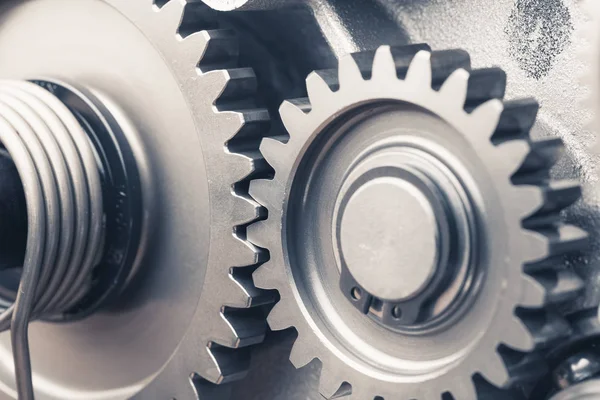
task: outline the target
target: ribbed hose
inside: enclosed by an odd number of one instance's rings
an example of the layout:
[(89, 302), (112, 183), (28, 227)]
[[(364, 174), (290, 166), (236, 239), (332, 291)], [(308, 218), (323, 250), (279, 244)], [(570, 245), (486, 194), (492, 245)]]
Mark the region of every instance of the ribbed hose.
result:
[(0, 314), (0, 331), (10, 328), (19, 400), (34, 399), (28, 339), (28, 323), (32, 320), (58, 314), (70, 309), (85, 295), (92, 282), (92, 271), (101, 254), (104, 237), (102, 182), (94, 149), (86, 133), (74, 114), (53, 94), (33, 83), (21, 81), (0, 81), (0, 140), (12, 157), (23, 185), (27, 206), (28, 225), (26, 254), (17, 296), (14, 303)]

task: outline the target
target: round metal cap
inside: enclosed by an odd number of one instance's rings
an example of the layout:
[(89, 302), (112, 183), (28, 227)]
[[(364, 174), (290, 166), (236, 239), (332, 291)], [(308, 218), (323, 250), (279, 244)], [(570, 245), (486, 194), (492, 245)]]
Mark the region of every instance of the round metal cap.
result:
[(370, 293), (382, 299), (403, 299), (411, 297), (420, 292), (429, 282), (436, 269), (438, 240), (439, 234), (435, 213), (427, 198), (415, 185), (401, 178), (392, 176), (383, 176), (370, 181), (358, 188), (351, 196), (343, 212), (340, 231), (342, 252), (348, 268), (358, 282)]

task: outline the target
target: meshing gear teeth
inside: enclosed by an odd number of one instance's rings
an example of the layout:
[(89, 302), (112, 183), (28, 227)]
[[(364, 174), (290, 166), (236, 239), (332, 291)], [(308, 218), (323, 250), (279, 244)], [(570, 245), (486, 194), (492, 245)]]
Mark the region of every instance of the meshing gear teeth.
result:
[(244, 377), (249, 363), (247, 346), (262, 342), (266, 327), (260, 306), (272, 301), (272, 296), (254, 286), (250, 277), (256, 265), (263, 260), (265, 253), (245, 240), (245, 226), (260, 216), (260, 207), (243, 192), (243, 183), (260, 169), (261, 160), (252, 153), (238, 149), (250, 149), (269, 124), (269, 115), (265, 109), (249, 107), (241, 111), (234, 104), (240, 99), (246, 100), (254, 95), (257, 81), (252, 70), (238, 67), (238, 50), (235, 34), (218, 26), (213, 20), (207, 6), (202, 3), (181, 0), (153, 1), (107, 0), (135, 22), (167, 60), (178, 60), (170, 64), (173, 74), (178, 81), (202, 135), (206, 135), (202, 142), (208, 179), (211, 213), (210, 254), (200, 300), (187, 332), (177, 351), (159, 375), (137, 396), (142, 399), (192, 399), (203, 395), (202, 382), (225, 383)]
[[(272, 330), (296, 328), (298, 335), (289, 358), (298, 369), (317, 358), (322, 364), (320, 391), (327, 399), (388, 400), (473, 400), (484, 394), (490, 398), (508, 398), (504, 389), (536, 379), (542, 358), (538, 352), (571, 333), (568, 323), (553, 311), (553, 305), (577, 295), (584, 285), (572, 272), (560, 269), (560, 255), (580, 247), (586, 240), (585, 232), (560, 222), (559, 212), (579, 198), (579, 187), (571, 182), (550, 181), (548, 173), (563, 146), (559, 139), (531, 140), (529, 134), (539, 106), (532, 100), (502, 102), (506, 78), (499, 68), (470, 71), (469, 55), (462, 51), (431, 52), (425, 44), (398, 48), (382, 46), (377, 51), (350, 55), (341, 59), (338, 71), (316, 71), (307, 78), (308, 98), (283, 102), (279, 112), (290, 137), (264, 138), (259, 149), (274, 171), (274, 178), (250, 181), (250, 195), (268, 210), (268, 218), (248, 226), (248, 240), (270, 252), (270, 259), (256, 270), (254, 278), (257, 287), (279, 290), (280, 299), (267, 319)], [(485, 252), (476, 264), (482, 267), (480, 279), (465, 298), (453, 322), (421, 334), (386, 318), (387, 302), (352, 306), (336, 283), (340, 273), (332, 265), (337, 255), (327, 250), (337, 244), (336, 221), (317, 222), (337, 212), (328, 193), (337, 193), (336, 181), (347, 179), (353, 173), (334, 171), (354, 150), (354, 137), (375, 153), (395, 140), (409, 147), (409, 161), (418, 150), (429, 151), (450, 164), (457, 156), (460, 160), (454, 169), (469, 189), (465, 207), (474, 206), (474, 218), (482, 229), (470, 253)], [(357, 303), (377, 296), (366, 295), (361, 281), (363, 292), (351, 300)], [(423, 126), (437, 129), (434, 135), (415, 133)], [(310, 222), (312, 209), (326, 208)], [(364, 239), (358, 246), (377, 245)], [(385, 135), (399, 129), (399, 138)], [(374, 274), (380, 265), (368, 265)], [(369, 147), (380, 136), (387, 138)], [(358, 168), (359, 161), (353, 161), (350, 168)], [(369, 135), (358, 136), (370, 127)]]

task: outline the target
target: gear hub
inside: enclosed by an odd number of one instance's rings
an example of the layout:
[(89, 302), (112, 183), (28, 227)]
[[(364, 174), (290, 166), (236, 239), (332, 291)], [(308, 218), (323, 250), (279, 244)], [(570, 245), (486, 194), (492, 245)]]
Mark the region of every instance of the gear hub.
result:
[[(430, 145), (426, 142), (387, 143), (383, 140), (350, 167), (338, 193), (336, 208), (334, 212), (336, 253), (341, 270), (340, 285), (342, 291), (357, 308), (390, 327), (408, 330), (430, 326), (441, 319), (446, 313), (468, 290), (468, 286), (478, 280), (477, 269), (471, 254), (478, 237), (473, 208), (465, 189), (449, 167), (452, 157), (425, 150)], [(369, 132), (365, 131), (357, 134), (369, 136)]]

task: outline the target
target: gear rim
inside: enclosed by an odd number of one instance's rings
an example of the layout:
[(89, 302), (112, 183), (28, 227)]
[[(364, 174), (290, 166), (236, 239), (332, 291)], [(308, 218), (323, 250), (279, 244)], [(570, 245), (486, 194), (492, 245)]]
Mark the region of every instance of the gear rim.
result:
[[(383, 46), (376, 53), (371, 77), (370, 70), (361, 54), (340, 59), (339, 82), (333, 77), (331, 71), (311, 74), (307, 80), (309, 100), (298, 99), (284, 103), (279, 110), (290, 137), (286, 138), (264, 139), (260, 150), (275, 172), (273, 180), (256, 180), (251, 182), (250, 194), (268, 209), (269, 217), (250, 226), (248, 232), (251, 241), (271, 251), (271, 258), (256, 271), (254, 277), (258, 287), (279, 290), (281, 299), (267, 319), (273, 331), (294, 327), (299, 333), (289, 358), (296, 367), (302, 367), (317, 357), (322, 362), (321, 393), (328, 398), (347, 396), (358, 399), (371, 398), (396, 398), (399, 391), (410, 398), (433, 398), (446, 393), (461, 399), (476, 399), (474, 386), (441, 379), (428, 382), (420, 388), (412, 381), (409, 388), (384, 379), (377, 379), (369, 384), (369, 378), (360, 375), (369, 373), (353, 359), (343, 359), (339, 346), (331, 345), (334, 339), (322, 332), (318, 322), (312, 319), (290, 270), (291, 257), (285, 237), (279, 235), (278, 229), (287, 230), (288, 197), (291, 192), (296, 170), (307, 144), (337, 117), (345, 112), (346, 108), (366, 103), (374, 98), (394, 99), (414, 104), (416, 97), (418, 106), (431, 110), (431, 105), (424, 102), (423, 97), (439, 94), (433, 88), (429, 52), (420, 51), (412, 60), (404, 78), (399, 77), (394, 58), (389, 47)], [(514, 327), (522, 337), (493, 340), (484, 356), (495, 360), (493, 368), (486, 371), (479, 362), (472, 373), (478, 372), (499, 387), (512, 380), (501, 357), (495, 349), (498, 344), (507, 343), (526, 352), (538, 346), (537, 339), (511, 314), (518, 305), (541, 309), (546, 303), (546, 288), (518, 268), (512, 267), (523, 286), (522, 294), (514, 296), (521, 301), (508, 306), (504, 317), (515, 321)], [(492, 100), (467, 114), (462, 104), (456, 109), (468, 119), (474, 115), (487, 115), (485, 139), (491, 147), (491, 137), (498, 126), (502, 112), (502, 103), (498, 100)], [(505, 154), (512, 163), (513, 171), (504, 171), (507, 189), (516, 190), (509, 178), (519, 167), (534, 146), (525, 140), (518, 140)], [(467, 93), (468, 72), (458, 68), (439, 89), (440, 96), (446, 91), (458, 90), (460, 100), (472, 100)], [(520, 220), (543, 206), (543, 195), (525, 190), (531, 201), (520, 210), (513, 229), (525, 236)], [(539, 236), (538, 249), (523, 255), (523, 261), (543, 259), (550, 255), (541, 243), (546, 241)], [(581, 243), (582, 233), (571, 226), (566, 242)], [(393, 94), (384, 86), (394, 84), (398, 93), (401, 86), (407, 95)], [(376, 394), (370, 387), (379, 387)], [(454, 102), (457, 97), (448, 97)], [(442, 117), (453, 118), (442, 113)]]

